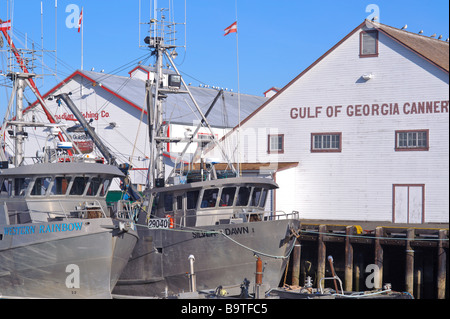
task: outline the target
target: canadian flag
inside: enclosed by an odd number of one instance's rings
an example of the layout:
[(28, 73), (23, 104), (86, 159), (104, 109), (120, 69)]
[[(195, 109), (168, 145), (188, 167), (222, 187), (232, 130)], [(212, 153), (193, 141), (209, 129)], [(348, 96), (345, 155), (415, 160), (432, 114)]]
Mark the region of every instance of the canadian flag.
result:
[(82, 25), (83, 11), (83, 7), (80, 13), (78, 24), (78, 32), (79, 34)]
[(0, 24), (0, 30), (10, 30), (11, 28), (11, 20), (7, 20), (9, 21), (4, 21), (4, 22)]
[(236, 33), (237, 31), (237, 21), (235, 22), (231, 25), (225, 29), (224, 28), (225, 33), (224, 36), (225, 36), (231, 33)]

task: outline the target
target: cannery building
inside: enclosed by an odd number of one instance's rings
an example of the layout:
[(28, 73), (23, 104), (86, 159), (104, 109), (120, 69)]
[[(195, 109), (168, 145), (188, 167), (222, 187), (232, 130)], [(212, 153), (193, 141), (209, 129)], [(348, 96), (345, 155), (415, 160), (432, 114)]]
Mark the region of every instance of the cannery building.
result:
[(276, 210), (289, 212), (295, 210), (305, 219), (333, 220), (378, 221), (419, 224), (428, 223), (448, 223), (449, 217), (449, 42), (367, 20), (353, 30), (237, 126), (223, 139), (224, 143), (239, 145), (236, 160), (252, 163), (299, 163), (275, 174), (276, 181), (280, 187), (276, 192), (274, 200)]

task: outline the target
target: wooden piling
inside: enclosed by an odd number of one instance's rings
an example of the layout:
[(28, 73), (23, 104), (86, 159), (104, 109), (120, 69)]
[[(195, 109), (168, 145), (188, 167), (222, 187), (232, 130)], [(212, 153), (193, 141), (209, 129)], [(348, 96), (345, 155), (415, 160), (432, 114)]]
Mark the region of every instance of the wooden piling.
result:
[(423, 254), (416, 251), (415, 256), (415, 266), (416, 270), (415, 271), (415, 289), (416, 293), (415, 298), (420, 300), (423, 296)]
[(320, 288), (320, 283), (321, 279), (325, 277), (326, 254), (326, 246), (324, 241), (324, 237), (326, 232), (326, 225), (321, 225), (319, 226), (318, 247), (318, 256), (317, 277), (317, 288), (321, 289)]
[(437, 299), (445, 299), (446, 287), (446, 262), (447, 258), (446, 253), (444, 246), (444, 239), (448, 238), (447, 230), (441, 229), (439, 232), (438, 254), (437, 287)]
[(406, 255), (405, 278), (405, 283), (406, 291), (413, 295), (414, 291), (414, 251), (411, 244), (415, 237), (415, 230), (413, 229), (407, 229), (406, 251)]
[[(300, 233), (299, 240), (303, 247), (295, 247), (292, 255), (293, 261), (293, 284), (300, 285), (301, 281), (299, 274), (303, 275), (303, 267), (298, 270), (301, 261), (300, 254), (307, 260), (303, 260), (313, 266), (312, 257), (317, 254), (317, 263), (312, 270), (308, 268), (308, 275), (315, 277), (316, 286), (319, 287), (320, 280), (326, 276), (326, 254), (336, 255), (336, 270), (344, 272), (344, 289), (348, 291), (362, 291), (368, 288), (381, 288), (386, 278), (390, 278), (393, 289), (406, 291), (418, 298), (430, 299), (435, 298), (443, 299), (448, 298), (447, 276), (448, 258), (448, 225), (443, 230), (441, 225), (437, 225), (436, 228), (423, 228), (415, 226), (414, 228), (400, 227), (388, 223), (384, 225), (365, 227), (371, 231), (360, 236), (351, 236), (356, 233), (357, 228), (351, 224), (320, 224), (316, 222), (309, 224), (303, 222), (302, 226), (305, 231)], [(373, 266), (374, 262), (378, 271), (372, 283), (373, 287), (364, 286), (367, 266)], [(397, 256), (400, 247), (406, 251), (403, 256)], [(399, 265), (398, 260), (406, 260), (404, 265)], [(345, 248), (345, 253), (342, 257), (342, 252)], [(344, 239), (343, 233), (347, 234)], [(384, 266), (385, 258), (387, 262)], [(401, 273), (401, 278), (397, 275)]]
[(435, 261), (433, 257), (432, 251), (428, 251), (424, 254), (423, 265), (423, 291), (422, 295), (424, 299), (437, 299), (436, 292), (436, 284), (435, 280), (437, 279), (435, 268)]
[(293, 252), (293, 260), (292, 279), (292, 285), (295, 286), (299, 286), (300, 284), (300, 276), (301, 256), (301, 246), (297, 239)]
[(361, 291), (365, 290), (364, 281), (364, 257), (363, 252), (360, 252), (355, 255), (354, 278), (354, 290), (357, 291)]
[(350, 240), (352, 235), (355, 233), (354, 230), (354, 226), (347, 226), (346, 229), (345, 250), (345, 283), (344, 290), (347, 291), (352, 291), (353, 287), (353, 247)]
[(381, 240), (384, 236), (384, 229), (381, 227), (377, 227), (375, 230), (375, 237), (376, 235), (375, 244), (375, 264), (378, 268), (378, 276), (375, 278), (378, 278), (378, 281), (374, 283), (375, 285), (374, 289), (375, 288), (380, 288), (382, 287), (383, 279), (383, 263), (384, 255), (383, 248), (381, 244)]

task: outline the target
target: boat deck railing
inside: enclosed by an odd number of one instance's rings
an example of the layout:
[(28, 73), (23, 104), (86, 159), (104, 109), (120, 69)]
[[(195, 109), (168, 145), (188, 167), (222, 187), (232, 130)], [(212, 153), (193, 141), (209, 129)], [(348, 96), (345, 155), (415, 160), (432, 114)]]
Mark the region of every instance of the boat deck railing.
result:
[(104, 158), (100, 158), (87, 155), (75, 155), (61, 154), (55, 149), (45, 149), (45, 157), (31, 157), (33, 163), (66, 163), (70, 162), (77, 163), (99, 163), (104, 164), (105, 162)]
[(119, 200), (112, 206), (114, 206), (113, 210), (115, 215), (119, 218), (134, 220), (136, 220), (141, 210), (141, 204), (138, 202), (134, 202), (126, 200)]
[(99, 201), (97, 200), (82, 203), (73, 208), (69, 208), (65, 207), (63, 202), (59, 200), (54, 200), (55, 205), (51, 207), (51, 211), (45, 211), (33, 209), (29, 209), (25, 211), (8, 211), (9, 216), (18, 215), (29, 214), (30, 218), (30, 222), (35, 223), (52, 221), (56, 221), (60, 219), (74, 219), (72, 218), (87, 219), (106, 218), (108, 217)]
[(254, 222), (271, 221), (291, 219), (299, 219), (299, 211), (292, 211), (290, 214), (280, 210), (274, 211), (269, 211), (255, 210), (255, 211), (243, 209), (242, 211), (230, 211), (226, 212), (214, 211), (196, 211), (196, 213), (192, 215), (186, 214), (168, 214), (165, 216), (151, 216), (150, 220), (153, 219), (157, 219), (166, 218), (173, 219), (174, 223), (174, 228), (186, 226), (190, 227), (195, 226), (205, 226), (212, 225), (245, 223)]

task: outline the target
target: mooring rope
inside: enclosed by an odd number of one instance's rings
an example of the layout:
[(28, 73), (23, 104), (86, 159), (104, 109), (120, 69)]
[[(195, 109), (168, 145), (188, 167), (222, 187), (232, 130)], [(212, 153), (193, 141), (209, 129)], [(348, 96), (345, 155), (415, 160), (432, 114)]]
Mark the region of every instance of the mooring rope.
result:
[(287, 255), (285, 256), (277, 256), (264, 253), (251, 248), (240, 243), (227, 235), (222, 231), (219, 232), (219, 233), (231, 241), (245, 249), (246, 249), (253, 252), (254, 254), (271, 258), (278, 259), (284, 259), (289, 258), (290, 255), (294, 247), (294, 245), (293, 243)]
[[(278, 256), (269, 254), (256, 250), (241, 243), (240, 243), (234, 239), (227, 235), (225, 233), (223, 230), (218, 231), (208, 230), (201, 229), (192, 227), (192, 228), (179, 229), (179, 228), (168, 229), (162, 228), (158, 230), (162, 230), (166, 231), (189, 232), (200, 232), (206, 234), (219, 234), (241, 247), (250, 251), (254, 253), (255, 255), (262, 256), (270, 258), (279, 259), (288, 259), (294, 247), (294, 244), (292, 244), (287, 255), (283, 256)], [(136, 226), (148, 228), (148, 226), (146, 225), (139, 224), (135, 223)], [(293, 237), (297, 237), (295, 233)]]

